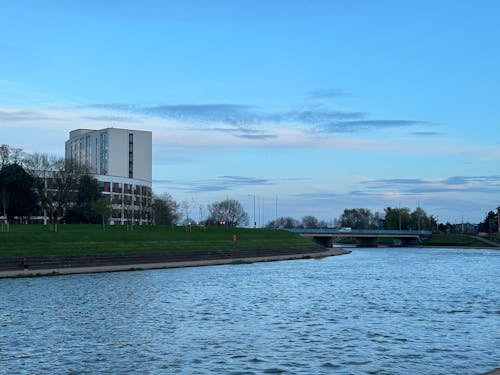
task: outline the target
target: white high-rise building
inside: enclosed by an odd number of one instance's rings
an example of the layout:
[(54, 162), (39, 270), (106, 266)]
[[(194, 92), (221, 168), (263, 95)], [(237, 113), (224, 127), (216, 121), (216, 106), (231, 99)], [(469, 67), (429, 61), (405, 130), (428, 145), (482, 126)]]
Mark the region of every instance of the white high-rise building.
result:
[(113, 224), (131, 223), (144, 224), (151, 222), (152, 153), (152, 133), (148, 131), (112, 128), (98, 130), (80, 129), (72, 131), (65, 146), (65, 157), (81, 165), (86, 165), (100, 184), (100, 188), (103, 195), (109, 198), (112, 205), (112, 216), (109, 221)]

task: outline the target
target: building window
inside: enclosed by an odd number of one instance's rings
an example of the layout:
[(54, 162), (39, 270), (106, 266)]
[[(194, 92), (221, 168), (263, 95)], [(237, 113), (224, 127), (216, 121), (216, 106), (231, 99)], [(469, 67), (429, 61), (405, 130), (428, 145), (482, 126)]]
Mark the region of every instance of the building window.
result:
[(109, 145), (108, 134), (107, 132), (104, 132), (100, 134), (100, 174), (105, 176), (108, 172), (108, 149)]
[(86, 166), (90, 167), (91, 163), (91, 140), (90, 136), (86, 136), (85, 139), (85, 162)]
[(133, 178), (133, 137), (133, 133), (129, 133), (129, 160), (128, 158), (129, 166), (129, 178)]

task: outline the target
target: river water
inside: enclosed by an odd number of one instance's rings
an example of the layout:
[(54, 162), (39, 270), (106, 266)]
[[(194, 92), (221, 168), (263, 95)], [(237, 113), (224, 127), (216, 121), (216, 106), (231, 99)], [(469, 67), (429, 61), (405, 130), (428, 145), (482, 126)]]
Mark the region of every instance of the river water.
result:
[(321, 259), (207, 267), (0, 280), (0, 373), (25, 374), (90, 374), (99, 373), (124, 374), (478, 374), (500, 366), (500, 251), (490, 250), (378, 248), (374, 249), (353, 249), (353, 254)]

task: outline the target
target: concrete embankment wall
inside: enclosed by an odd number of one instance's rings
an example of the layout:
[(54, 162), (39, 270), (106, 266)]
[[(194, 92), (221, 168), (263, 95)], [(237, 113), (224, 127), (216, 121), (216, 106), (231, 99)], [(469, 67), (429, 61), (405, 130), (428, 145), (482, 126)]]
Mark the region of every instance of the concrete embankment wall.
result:
[(182, 262), (224, 259), (237, 259), (276, 256), (301, 254), (305, 255), (319, 252), (327, 249), (322, 249), (315, 246), (308, 248), (262, 249), (238, 250), (240, 249), (211, 251), (183, 251), (156, 253), (111, 254), (103, 254), (72, 256), (48, 256), (24, 257), (0, 258), (0, 271), (22, 270), (26, 268), (30, 270), (60, 268), (85, 267), (146, 264), (157, 263)]

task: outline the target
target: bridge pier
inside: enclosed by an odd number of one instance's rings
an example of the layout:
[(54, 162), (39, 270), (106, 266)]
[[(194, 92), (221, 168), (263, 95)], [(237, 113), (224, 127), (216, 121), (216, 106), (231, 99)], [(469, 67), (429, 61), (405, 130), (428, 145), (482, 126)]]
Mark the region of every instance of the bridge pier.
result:
[(328, 248), (332, 248), (333, 246), (334, 241), (333, 237), (312, 237), (313, 242), (314, 242), (320, 245)]
[(378, 247), (378, 238), (376, 237), (357, 237), (356, 240), (356, 247)]
[(421, 243), (419, 239), (420, 238), (394, 238), (393, 242), (393, 246), (396, 247), (402, 247), (419, 245)]

